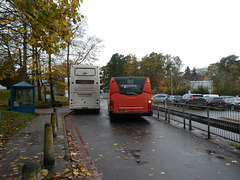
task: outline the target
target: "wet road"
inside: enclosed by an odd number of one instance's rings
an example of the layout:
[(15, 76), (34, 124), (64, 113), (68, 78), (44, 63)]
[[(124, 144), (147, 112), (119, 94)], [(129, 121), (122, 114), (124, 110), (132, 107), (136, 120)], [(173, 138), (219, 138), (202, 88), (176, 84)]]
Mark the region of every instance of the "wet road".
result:
[[(73, 120), (85, 145), (86, 159), (92, 158), (94, 165), (89, 165), (89, 169), (96, 167), (101, 179), (112, 180), (130, 180), (135, 179), (139, 180), (154, 179), (180, 179), (185, 180), (192, 179), (216, 179), (220, 180), (233, 179), (238, 179), (240, 176), (240, 152), (236, 154), (217, 145), (195, 136), (190, 132), (172, 126), (164, 121), (158, 120), (152, 117), (134, 118), (121, 118), (110, 121), (107, 111), (107, 103), (103, 99), (101, 106), (100, 114), (72, 114), (69, 118)], [(78, 143), (82, 144), (80, 138)]]

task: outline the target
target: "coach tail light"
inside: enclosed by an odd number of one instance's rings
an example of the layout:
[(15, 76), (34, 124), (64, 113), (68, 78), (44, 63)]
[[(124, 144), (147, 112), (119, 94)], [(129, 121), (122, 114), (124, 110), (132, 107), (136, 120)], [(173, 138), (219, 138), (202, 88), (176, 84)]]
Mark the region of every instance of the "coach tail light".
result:
[(148, 111), (152, 111), (152, 101), (150, 99), (148, 102)]
[(109, 108), (110, 111), (113, 111), (114, 109), (114, 101), (110, 101)]

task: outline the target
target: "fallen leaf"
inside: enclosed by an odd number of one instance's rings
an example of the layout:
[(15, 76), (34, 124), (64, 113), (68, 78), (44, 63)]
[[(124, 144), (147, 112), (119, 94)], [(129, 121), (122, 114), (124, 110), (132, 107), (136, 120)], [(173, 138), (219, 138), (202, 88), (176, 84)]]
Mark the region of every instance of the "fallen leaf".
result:
[(230, 166), (230, 163), (226, 163), (227, 166)]
[(235, 160), (231, 161), (234, 163), (239, 163)]
[(103, 157), (103, 155), (101, 154), (97, 155), (100, 157)]
[(42, 171), (42, 176), (47, 176), (48, 174), (48, 169), (42, 169), (41, 173)]
[(64, 170), (64, 174), (66, 174), (71, 171), (67, 168), (67, 169)]
[(116, 143), (114, 143), (114, 146), (119, 145)]
[(75, 169), (73, 172), (74, 175), (78, 175), (79, 173), (79, 171), (78, 173)]
[(127, 156), (125, 156), (125, 160), (129, 160), (129, 157)]
[(161, 172), (161, 175), (165, 175), (165, 172)]
[(155, 174), (149, 174), (150, 178), (151, 177)]

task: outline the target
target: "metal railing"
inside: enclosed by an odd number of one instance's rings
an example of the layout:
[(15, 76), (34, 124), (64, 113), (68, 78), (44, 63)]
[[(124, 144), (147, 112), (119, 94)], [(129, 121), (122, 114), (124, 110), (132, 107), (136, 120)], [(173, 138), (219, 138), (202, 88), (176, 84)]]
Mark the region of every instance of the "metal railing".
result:
[(235, 142), (240, 143), (240, 110), (230, 110), (225, 108), (223, 109), (217, 108), (213, 108), (206, 106), (201, 106), (182, 104), (160, 103), (156, 103), (158, 104), (153, 104), (153, 111), (157, 116), (159, 120), (160, 116), (168, 122), (174, 121), (183, 124), (183, 128), (185, 129), (188, 127), (190, 131), (193, 128), (201, 130), (207, 132), (207, 137), (211, 139), (211, 134), (216, 135)]

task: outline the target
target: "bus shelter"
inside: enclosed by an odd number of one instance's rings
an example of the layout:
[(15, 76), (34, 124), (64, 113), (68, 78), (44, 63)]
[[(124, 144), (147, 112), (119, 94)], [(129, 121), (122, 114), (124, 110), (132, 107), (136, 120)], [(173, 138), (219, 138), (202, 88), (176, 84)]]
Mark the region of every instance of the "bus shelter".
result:
[(19, 83), (11, 86), (10, 105), (10, 109), (11, 111), (22, 112), (31, 114), (35, 114), (35, 87), (32, 85), (24, 81), (23, 81)]

